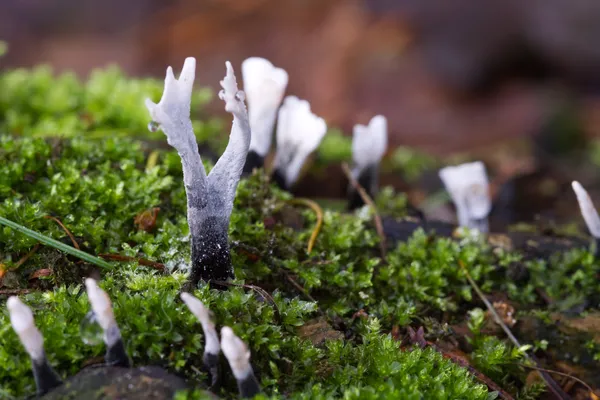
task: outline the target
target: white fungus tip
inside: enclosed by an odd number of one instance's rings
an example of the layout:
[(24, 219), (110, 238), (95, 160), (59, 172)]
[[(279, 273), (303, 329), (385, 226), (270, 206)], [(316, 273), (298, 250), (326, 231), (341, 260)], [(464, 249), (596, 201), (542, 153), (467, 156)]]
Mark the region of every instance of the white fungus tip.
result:
[(235, 94), (238, 90), (237, 86), (237, 82), (232, 65), (228, 60), (226, 63), (226, 74), (224, 78), (221, 82), (221, 85), (225, 92)]
[(16, 296), (11, 296), (7, 302), (7, 307), (9, 311), (11, 324), (13, 328), (27, 352), (33, 360), (41, 360), (45, 357), (43, 347), (43, 337), (35, 325), (32, 310), (26, 305)]
[(284, 69), (275, 67), (271, 62), (266, 59), (258, 57), (250, 57), (242, 62), (242, 73), (248, 108), (249, 120), (252, 134), (251, 137), (250, 149), (264, 157), (270, 150), (277, 111), (282, 101), (288, 82), (288, 74)]
[(327, 126), (324, 120), (312, 113), (308, 101), (299, 99), (295, 96), (287, 96), (284, 101), (279, 111), (279, 120), (277, 130), (277, 152), (274, 164), (275, 168), (284, 171), (287, 186), (290, 186), (296, 181), (307, 156), (317, 148), (324, 136), (327, 130)]
[(187, 57), (178, 80), (175, 78), (172, 67), (167, 68), (165, 79), (165, 84), (162, 96), (160, 100), (157, 104), (148, 99), (144, 102), (150, 114), (151, 119), (159, 125), (165, 133), (170, 144), (174, 146), (180, 144), (182, 138), (179, 137), (182, 126), (191, 128), (191, 122), (188, 122), (189, 118), (191, 97), (195, 75), (195, 59), (192, 57)]
[(22, 332), (28, 329), (34, 325), (34, 321), (33, 314), (30, 308), (26, 305), (16, 296), (13, 296), (8, 299), (7, 304), (8, 309), (10, 314), (11, 322), (13, 328), (17, 333)]
[(246, 378), (253, 371), (249, 363), (250, 353), (245, 343), (238, 337), (234, 333), (230, 327), (225, 326), (221, 330), (221, 347), (223, 352), (229, 363), (233, 373), (237, 380), (240, 380)]
[(588, 193), (579, 182), (573, 180), (572, 186), (577, 198), (582, 215), (591, 234), (596, 238), (600, 238), (600, 218), (596, 209)]
[(116, 325), (116, 323), (110, 299), (106, 293), (100, 288), (95, 280), (88, 277), (85, 281), (89, 301), (100, 326), (105, 332), (111, 327)]
[(277, 138), (282, 144), (289, 143), (293, 143), (301, 150), (307, 153), (314, 151), (318, 146), (327, 131), (327, 126), (324, 120), (311, 112), (310, 104), (307, 100), (302, 100), (295, 96), (287, 96), (284, 100), (283, 104), (279, 111), (280, 121), (280, 127), (278, 127)]
[(175, 79), (175, 78), (172, 67), (170, 66), (168, 66), (166, 72), (166, 76), (165, 80), (168, 81), (174, 81)]
[(460, 226), (472, 228), (479, 226), (476, 220), (481, 220), (486, 218), (491, 210), (491, 200), (489, 192), (489, 185), (487, 176), (483, 162), (478, 161), (476, 162), (466, 163), (456, 166), (451, 166), (443, 168), (439, 171), (439, 175), (452, 199), (456, 206)]
[(583, 187), (578, 181), (572, 181), (572, 187), (577, 197), (583, 196), (587, 195), (587, 192)]
[(181, 298), (193, 314), (201, 321), (205, 321), (209, 319), (209, 311), (199, 299), (189, 293), (183, 292), (181, 294)]
[(388, 135), (387, 130), (387, 119), (381, 115), (377, 115), (371, 119), (368, 126), (358, 124), (354, 126), (352, 148), (353, 160), (358, 173), (363, 169), (369, 166), (378, 165), (387, 148)]
[(187, 57), (184, 62), (183, 68), (179, 77), (179, 81), (186, 84), (191, 86), (195, 80), (196, 60), (194, 57)]
[(267, 81), (271, 81), (285, 89), (287, 85), (289, 78), (287, 73), (284, 69), (275, 67), (269, 60), (259, 57), (250, 57), (242, 62), (242, 74), (243, 76), (245, 89), (259, 87), (262, 82)]
[(239, 90), (238, 89), (236, 77), (231, 63), (227, 60), (226, 65), (226, 75), (220, 82), (222, 89), (219, 93), (219, 96), (221, 100), (225, 101), (225, 111), (232, 113), (240, 118), (245, 114), (245, 107), (243, 102), (245, 98), (244, 92)]
[(147, 98), (145, 100), (145, 105), (150, 113), (152, 114), (153, 111), (156, 106), (156, 102), (155, 104), (151, 99)]

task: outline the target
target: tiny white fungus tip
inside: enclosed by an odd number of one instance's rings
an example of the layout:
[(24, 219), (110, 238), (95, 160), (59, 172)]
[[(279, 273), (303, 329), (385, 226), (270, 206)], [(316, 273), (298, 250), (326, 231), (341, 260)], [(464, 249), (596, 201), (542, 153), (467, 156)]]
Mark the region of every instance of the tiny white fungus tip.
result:
[(588, 193), (578, 181), (572, 181), (572, 187), (576, 195), (582, 215), (591, 234), (593, 236), (596, 238), (600, 238), (600, 217)]
[(20, 341), (32, 359), (38, 361), (45, 359), (43, 344), (43, 338), (40, 332), (35, 325), (32, 310), (26, 305), (16, 296), (11, 296), (7, 302), (7, 307), (9, 311), (11, 324), (14, 330), (19, 337)]
[(221, 100), (225, 101), (225, 111), (232, 113), (239, 118), (246, 113), (244, 102), (245, 98), (245, 93), (238, 89), (236, 77), (231, 63), (227, 60), (226, 65), (226, 75), (220, 82), (222, 89), (219, 93), (219, 96)]
[(253, 372), (249, 362), (250, 356), (250, 352), (244, 342), (234, 334), (233, 330), (229, 327), (226, 326), (221, 329), (221, 347), (224, 354), (228, 361), (234, 375), (238, 381), (244, 379)]
[(100, 288), (95, 280), (91, 278), (86, 278), (85, 283), (90, 304), (100, 326), (104, 332), (105, 343), (110, 346), (114, 344), (120, 337), (120, 333), (117, 326), (111, 302), (109, 296)]
[(210, 311), (199, 299), (189, 293), (183, 292), (181, 294), (181, 298), (192, 313), (201, 323), (205, 337), (205, 346), (204, 350), (206, 353), (218, 355), (220, 351), (220, 345), (218, 335), (214, 323), (211, 318)]

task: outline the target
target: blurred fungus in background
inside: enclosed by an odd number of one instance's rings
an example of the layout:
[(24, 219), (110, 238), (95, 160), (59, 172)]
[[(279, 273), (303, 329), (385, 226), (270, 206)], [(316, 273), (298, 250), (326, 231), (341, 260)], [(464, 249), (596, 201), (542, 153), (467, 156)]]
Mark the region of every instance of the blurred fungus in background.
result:
[(0, 7), (0, 38), (10, 43), (10, 53), (2, 60), (3, 66), (29, 66), (48, 62), (59, 71), (71, 69), (84, 76), (93, 67), (116, 63), (132, 75), (162, 75), (165, 65), (175, 64), (186, 56), (198, 58), (198, 83), (216, 88), (224, 60), (229, 59), (236, 65), (249, 56), (263, 56), (288, 71), (290, 76), (289, 91), (310, 101), (315, 112), (324, 117), (330, 126), (339, 126), (348, 134), (355, 123), (366, 123), (373, 114), (388, 115), (391, 146), (408, 145), (439, 153), (468, 149), (535, 134), (554, 111), (556, 99), (576, 98), (587, 135), (597, 133), (600, 119), (595, 95), (600, 79), (600, 3), (594, 0), (533, 0), (525, 2), (516, 0), (457, 0), (450, 2), (443, 0), (163, 0), (94, 1), (58, 0), (51, 2), (39, 0), (2, 0)]

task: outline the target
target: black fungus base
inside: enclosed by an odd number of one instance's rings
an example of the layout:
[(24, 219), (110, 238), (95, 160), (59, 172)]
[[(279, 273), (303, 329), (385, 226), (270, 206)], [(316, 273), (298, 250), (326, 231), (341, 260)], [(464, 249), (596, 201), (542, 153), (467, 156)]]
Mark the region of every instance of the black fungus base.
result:
[[(366, 168), (361, 172), (357, 180), (361, 187), (364, 188), (369, 197), (373, 199), (377, 188), (378, 167), (375, 165)], [(350, 183), (348, 190), (348, 209), (351, 210), (364, 206), (365, 204), (362, 198), (356, 189)]]
[(238, 385), (239, 393), (241, 398), (252, 398), (261, 392), (259, 383), (254, 374), (250, 372), (249, 376), (242, 380), (238, 381)]
[(203, 363), (209, 375), (209, 388), (214, 391), (219, 389), (221, 385), (220, 366), (219, 356), (215, 354), (208, 353), (204, 353), (203, 358)]
[(275, 169), (271, 178), (272, 181), (278, 185), (281, 189), (289, 191), (290, 188), (287, 186), (285, 178), (284, 171), (283, 171), (279, 169)]
[(254, 170), (262, 168), (264, 165), (264, 157), (259, 155), (259, 154), (252, 150), (251, 149), (248, 153), (245, 164), (243, 169), (242, 176), (247, 176), (251, 175)]
[(126, 367), (130, 367), (130, 361), (125, 349), (122, 339), (119, 339), (116, 343), (111, 346), (107, 348), (107, 351), (105, 355), (105, 363), (111, 366)]
[(214, 281), (224, 281), (234, 278), (234, 272), (231, 260), (228, 239), (228, 230), (229, 222), (226, 218), (216, 217), (208, 217), (204, 221), (200, 228), (192, 233), (192, 266), (188, 282), (195, 286), (201, 279), (207, 282)]
[(61, 379), (44, 358), (42, 361), (33, 361), (32, 365), (33, 373), (36, 384), (38, 396), (40, 396), (57, 387), (61, 385), (62, 383)]

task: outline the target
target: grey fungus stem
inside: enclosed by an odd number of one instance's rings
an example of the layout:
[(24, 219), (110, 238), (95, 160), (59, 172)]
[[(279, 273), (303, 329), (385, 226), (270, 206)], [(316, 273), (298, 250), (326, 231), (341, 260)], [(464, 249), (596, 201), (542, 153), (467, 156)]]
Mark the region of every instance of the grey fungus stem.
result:
[(223, 281), (234, 277), (228, 241), (228, 228), (237, 186), (246, 160), (251, 138), (250, 124), (244, 101), (245, 96), (243, 91), (238, 90), (236, 78), (231, 63), (226, 63), (226, 75), (221, 82), (222, 89), (218, 96), (225, 102), (225, 110), (233, 115), (233, 122), (228, 147), (207, 176), (200, 157), (190, 118), (190, 102), (195, 73), (195, 58), (186, 58), (179, 80), (175, 78), (170, 66), (167, 70), (163, 95), (158, 105), (149, 100), (145, 101), (151, 117), (165, 133), (168, 143), (176, 149), (181, 159), (188, 206), (187, 214), (192, 242), (192, 264), (188, 282), (195, 286), (200, 280), (209, 281)]

